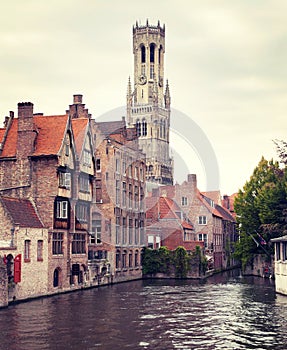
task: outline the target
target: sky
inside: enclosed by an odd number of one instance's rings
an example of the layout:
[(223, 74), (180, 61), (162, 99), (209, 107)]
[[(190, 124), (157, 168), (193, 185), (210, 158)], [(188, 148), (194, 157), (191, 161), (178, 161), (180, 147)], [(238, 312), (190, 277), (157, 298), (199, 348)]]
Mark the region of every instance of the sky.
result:
[(73, 103), (73, 94), (82, 94), (84, 103), (95, 119), (101, 120), (111, 112), (124, 112), (128, 78), (133, 79), (132, 27), (137, 22), (143, 26), (148, 18), (150, 24), (157, 25), (158, 21), (166, 27), (165, 76), (170, 86), (172, 113), (170, 147), (175, 160), (175, 181), (180, 183), (186, 179), (187, 173), (197, 173), (198, 186), (202, 191), (220, 189), (221, 194), (231, 194), (239, 190), (250, 177), (262, 156), (269, 160), (277, 157), (273, 140), (280, 139), (286, 141), (287, 117), (287, 0), (157, 0), (134, 1), (88, 0), (11, 0), (0, 5), (0, 125), (10, 110), (17, 112), (17, 102), (34, 102), (34, 112), (42, 112), (46, 115), (64, 114), (69, 105)]

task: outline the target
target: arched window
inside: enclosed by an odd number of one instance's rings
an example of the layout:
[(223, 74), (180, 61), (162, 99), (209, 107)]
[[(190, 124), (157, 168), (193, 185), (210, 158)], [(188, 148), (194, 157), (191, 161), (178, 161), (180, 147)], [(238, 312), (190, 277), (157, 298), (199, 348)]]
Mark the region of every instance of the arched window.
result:
[(137, 136), (141, 136), (141, 122), (138, 120), (137, 119), (136, 126), (136, 130)]
[(156, 45), (152, 44), (150, 46), (150, 62), (153, 63), (154, 63), (154, 62), (155, 56), (154, 58), (155, 54), (155, 46)]
[(160, 138), (163, 138), (163, 125), (164, 121), (162, 119), (160, 122)]
[(146, 136), (147, 134), (147, 123), (145, 119), (144, 119), (142, 123), (142, 136)]
[(146, 53), (145, 48), (142, 44), (141, 49), (141, 63), (145, 63), (146, 61)]
[(167, 122), (163, 121), (163, 138), (166, 138), (166, 123)]

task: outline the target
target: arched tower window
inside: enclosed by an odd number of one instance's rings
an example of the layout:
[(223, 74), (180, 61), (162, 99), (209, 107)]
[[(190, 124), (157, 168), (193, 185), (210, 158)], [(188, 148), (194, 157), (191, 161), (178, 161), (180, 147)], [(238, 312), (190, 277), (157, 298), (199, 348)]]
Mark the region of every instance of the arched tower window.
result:
[(145, 119), (142, 121), (142, 136), (146, 136), (147, 134), (147, 123)]
[(151, 44), (150, 47), (150, 62), (153, 63), (154, 63), (155, 55), (155, 44)]
[(138, 120), (137, 119), (136, 126), (136, 130), (137, 136), (141, 136), (141, 122)]
[(158, 63), (161, 64), (162, 49), (162, 46), (160, 46), (158, 54)]
[(142, 45), (141, 48), (141, 63), (145, 63), (146, 61), (146, 51), (144, 45)]
[(163, 121), (163, 138), (166, 138), (166, 123), (167, 122)]

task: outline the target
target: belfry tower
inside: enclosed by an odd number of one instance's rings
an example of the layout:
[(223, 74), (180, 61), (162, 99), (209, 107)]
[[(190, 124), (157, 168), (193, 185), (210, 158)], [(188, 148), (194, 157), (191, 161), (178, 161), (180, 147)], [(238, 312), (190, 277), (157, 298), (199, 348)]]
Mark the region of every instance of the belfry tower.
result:
[(146, 163), (147, 167), (146, 176), (147, 181), (165, 185), (169, 185), (173, 184), (173, 161), (169, 153), (170, 104), (170, 95), (168, 81), (166, 83), (164, 88), (164, 64), (165, 42), (165, 26), (161, 27), (159, 21), (157, 26), (149, 25), (148, 20), (144, 26), (140, 26), (137, 22), (133, 29), (134, 78), (134, 89), (132, 89), (130, 78), (128, 82), (127, 97), (127, 121), (128, 127), (136, 127), (140, 147), (146, 155)]

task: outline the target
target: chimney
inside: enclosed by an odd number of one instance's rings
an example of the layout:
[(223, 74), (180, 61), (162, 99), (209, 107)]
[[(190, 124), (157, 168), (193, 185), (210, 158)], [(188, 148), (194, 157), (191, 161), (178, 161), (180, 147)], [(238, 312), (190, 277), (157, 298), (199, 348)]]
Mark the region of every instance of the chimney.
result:
[(18, 103), (18, 132), (21, 131), (33, 131), (33, 103), (29, 102), (21, 102), (23, 103)]
[(188, 174), (187, 181), (189, 185), (191, 185), (193, 191), (194, 193), (197, 189), (197, 178), (196, 174)]
[(222, 204), (224, 208), (228, 209), (229, 211), (230, 209), (230, 202), (229, 197), (228, 195), (224, 195), (223, 198)]
[(17, 157), (21, 158), (25, 158), (32, 154), (34, 147), (35, 134), (33, 130), (34, 130), (33, 114), (33, 103), (29, 102), (18, 103), (18, 124), (17, 147)]
[(73, 103), (76, 104), (82, 104), (82, 99), (83, 95), (79, 94), (75, 94), (77, 95), (73, 95)]

